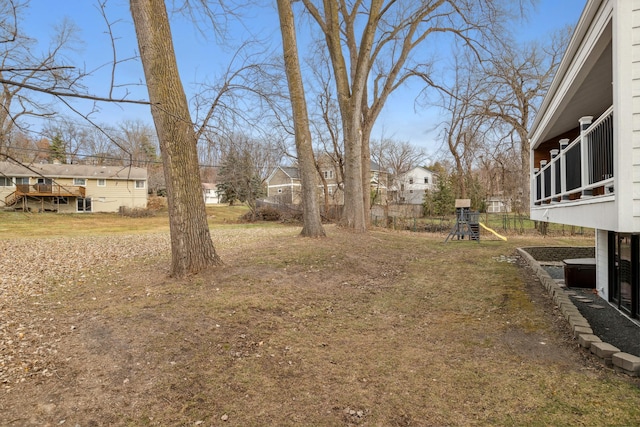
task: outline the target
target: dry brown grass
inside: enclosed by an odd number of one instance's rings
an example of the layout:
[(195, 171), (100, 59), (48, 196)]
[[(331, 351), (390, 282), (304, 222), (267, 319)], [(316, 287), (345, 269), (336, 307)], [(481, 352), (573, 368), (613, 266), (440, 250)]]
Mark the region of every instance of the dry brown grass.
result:
[[(116, 213), (87, 213), (69, 214), (44, 213), (0, 212), (0, 239), (32, 237), (38, 238), (43, 237), (93, 235), (99, 235), (125, 233), (141, 233), (169, 231), (169, 224), (166, 210), (159, 210), (148, 216), (142, 215), (138, 217), (132, 216), (123, 216)], [(249, 209), (245, 206), (214, 205), (207, 207), (207, 211), (210, 227), (228, 224), (238, 224), (240, 216)]]
[(53, 318), (61, 340), (59, 353), (51, 355), (56, 375), (35, 377), (11, 387), (0, 404), (0, 424), (7, 425), (102, 425), (180, 425), (289, 426), (598, 425), (640, 425), (640, 395), (637, 381), (602, 368), (576, 346), (560, 316), (526, 269), (500, 260), (499, 255), (512, 256), (514, 247), (558, 243), (551, 239), (441, 243), (446, 236), (375, 231), (358, 236), (328, 226), (328, 238), (311, 240), (297, 237), (298, 228), (272, 227), (218, 227), (211, 233), (226, 266), (181, 282), (166, 278), (167, 257), (125, 260), (86, 274), (81, 285), (53, 288), (37, 305), (43, 319)]

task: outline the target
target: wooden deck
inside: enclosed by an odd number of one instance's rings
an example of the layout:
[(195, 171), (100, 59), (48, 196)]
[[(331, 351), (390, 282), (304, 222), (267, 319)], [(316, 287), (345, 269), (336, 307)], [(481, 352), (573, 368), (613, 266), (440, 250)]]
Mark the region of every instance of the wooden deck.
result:
[(24, 184), (18, 184), (14, 192), (5, 197), (5, 205), (10, 206), (14, 204), (25, 196), (30, 197), (50, 198), (57, 197), (85, 197), (86, 189), (84, 186), (77, 186), (53, 184), (34, 184), (30, 185)]

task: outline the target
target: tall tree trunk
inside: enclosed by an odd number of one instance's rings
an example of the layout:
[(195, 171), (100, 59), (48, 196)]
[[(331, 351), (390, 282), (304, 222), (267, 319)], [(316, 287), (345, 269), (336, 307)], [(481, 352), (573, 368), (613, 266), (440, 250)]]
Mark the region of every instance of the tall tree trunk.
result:
[(521, 212), (528, 209), (528, 205), (530, 193), (529, 171), (530, 165), (530, 147), (529, 138), (526, 127), (522, 127), (518, 132), (521, 141), (520, 146), (521, 153), (520, 157), (521, 163), (521, 174), (522, 178), (520, 199), (517, 205), (517, 212)]
[[(363, 187), (362, 160), (362, 139), (359, 130), (359, 126), (355, 125), (357, 118), (349, 117), (343, 118), (344, 146), (345, 171), (344, 184), (344, 209), (341, 221), (341, 225), (356, 232), (367, 232), (367, 227), (364, 203)], [(360, 114), (355, 109), (353, 113), (344, 111), (349, 109), (343, 109), (343, 115), (343, 116), (356, 116)]]
[(172, 254), (171, 275), (175, 277), (182, 277), (222, 263), (214, 248), (208, 227), (206, 211), (201, 189), (195, 132), (191, 120), (185, 93), (179, 76), (168, 17), (164, 0), (131, 0), (130, 5), (151, 104), (151, 111), (160, 145), (167, 189)]
[(297, 51), (297, 44), (295, 32), (294, 18), (290, 0), (277, 0), (278, 10), (283, 43), (283, 53), (293, 113), (295, 135), (295, 139), (302, 190), (303, 218), (303, 228), (300, 235), (307, 237), (325, 237), (325, 232), (321, 222), (317, 192), (317, 177), (310, 130), (309, 125), (307, 107)]
[[(370, 141), (371, 127), (365, 123), (362, 127), (362, 147), (361, 151), (362, 173), (363, 199), (363, 207), (365, 215), (365, 222), (367, 229), (371, 224), (371, 202), (372, 204), (371, 195), (371, 162), (372, 160), (370, 146)], [(382, 176), (379, 172), (378, 179)], [(377, 189), (379, 189), (379, 185), (377, 185)]]

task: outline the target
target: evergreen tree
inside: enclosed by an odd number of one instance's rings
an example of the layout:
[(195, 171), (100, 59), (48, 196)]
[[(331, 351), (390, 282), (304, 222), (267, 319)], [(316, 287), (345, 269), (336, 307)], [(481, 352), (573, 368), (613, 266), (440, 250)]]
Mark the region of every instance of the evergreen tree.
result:
[(53, 138), (51, 142), (49, 147), (50, 155), (50, 159), (53, 161), (57, 160), (61, 163), (66, 164), (66, 158), (65, 145), (60, 134), (58, 132)]
[(256, 172), (251, 155), (248, 151), (239, 152), (235, 150), (231, 150), (227, 155), (219, 171), (217, 189), (223, 203), (228, 203), (232, 205), (236, 202), (246, 203), (249, 207), (253, 215), (255, 215), (257, 198), (258, 199), (264, 196), (264, 188), (262, 184), (262, 180)]
[(452, 214), (455, 209), (455, 195), (453, 191), (451, 180), (449, 176), (441, 175), (438, 180), (436, 190), (428, 193), (429, 205), (427, 206), (426, 200), (425, 201), (425, 209), (427, 208), (431, 209), (434, 215), (443, 216)]

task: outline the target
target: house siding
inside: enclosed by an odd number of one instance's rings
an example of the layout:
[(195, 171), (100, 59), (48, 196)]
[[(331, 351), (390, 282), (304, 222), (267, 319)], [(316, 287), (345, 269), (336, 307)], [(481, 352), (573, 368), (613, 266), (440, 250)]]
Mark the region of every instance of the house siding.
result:
[[(122, 205), (131, 209), (147, 207), (147, 186), (146, 171), (137, 168), (127, 173), (132, 176), (122, 177), (117, 175), (121, 168), (100, 168), (81, 165), (34, 165), (30, 167), (39, 171), (37, 173), (23, 168), (14, 164), (0, 162), (0, 169), (7, 177), (28, 177), (31, 185), (36, 182), (36, 175), (50, 179), (57, 185), (78, 187), (74, 185), (74, 178), (85, 179), (85, 198), (91, 198), (91, 212), (117, 212)], [(67, 204), (53, 203), (57, 199), (51, 196), (36, 198), (29, 198), (26, 206), (33, 211), (50, 210), (65, 213), (72, 213), (77, 212), (77, 197), (66, 197)], [(0, 187), (0, 202), (4, 202), (5, 198), (16, 190), (15, 186)], [(144, 188), (135, 188), (136, 180), (145, 181)], [(106, 186), (98, 186), (98, 179), (105, 179)], [(25, 205), (21, 202), (14, 207), (19, 208)], [(63, 176), (56, 175), (59, 173)]]
[[(640, 0), (633, 0), (631, 6), (631, 53), (632, 59), (631, 63), (632, 95), (632, 112), (633, 116), (632, 123), (631, 152), (629, 157), (632, 161), (632, 186), (631, 190), (632, 198), (632, 214), (633, 218), (631, 228), (634, 230), (638, 230), (640, 226)], [(620, 163), (625, 157), (620, 157)], [(624, 175), (619, 176), (623, 179)]]
[(595, 240), (596, 246), (596, 287), (599, 295), (605, 300), (609, 300), (609, 289), (608, 282), (609, 278), (608, 263), (608, 232), (605, 230), (596, 230)]
[(267, 199), (275, 203), (292, 204), (299, 203), (300, 199), (300, 181), (297, 179), (292, 179), (285, 171), (278, 167), (269, 178), (267, 184)]
[(147, 186), (146, 179), (144, 188), (135, 188), (135, 181), (119, 180), (106, 179), (106, 187), (98, 187), (98, 179), (87, 179), (86, 188), (86, 197), (92, 199), (92, 212), (115, 212), (122, 206), (126, 206), (133, 209), (138, 208), (145, 208), (147, 201)]
[[(92, 206), (92, 212), (117, 212), (121, 206), (126, 206), (130, 208), (145, 208), (147, 203), (147, 188), (140, 189), (135, 189), (135, 181), (117, 180), (106, 180), (106, 187), (97, 187), (98, 179), (86, 179), (85, 191), (85, 198), (91, 198)], [(41, 201), (31, 200), (27, 203), (32, 211), (47, 210), (56, 210), (61, 213), (70, 213), (77, 212), (76, 197), (67, 197), (68, 204), (62, 204), (54, 203), (52, 199), (45, 199)], [(74, 182), (73, 178), (59, 178), (53, 177), (56, 183), (62, 186), (73, 186)], [(3, 201), (5, 197), (15, 191), (15, 187), (1, 187), (0, 196)]]
[[(393, 189), (395, 197), (395, 202), (403, 204), (412, 204), (421, 205), (424, 201), (424, 196), (427, 190), (431, 190), (435, 188), (435, 174), (431, 171), (422, 167), (416, 167), (397, 177), (394, 181)], [(425, 178), (428, 178), (428, 183), (424, 183)]]
[(631, 63), (632, 95), (633, 117), (632, 151), (631, 155), (633, 172), (632, 177), (632, 187), (631, 191), (633, 200), (633, 229), (640, 227), (640, 0), (633, 0), (631, 7), (632, 8), (631, 17), (632, 26), (631, 35), (632, 65)]
[(280, 169), (278, 169), (270, 180), (269, 182), (270, 186), (274, 186), (291, 185), (291, 178), (287, 175)]

